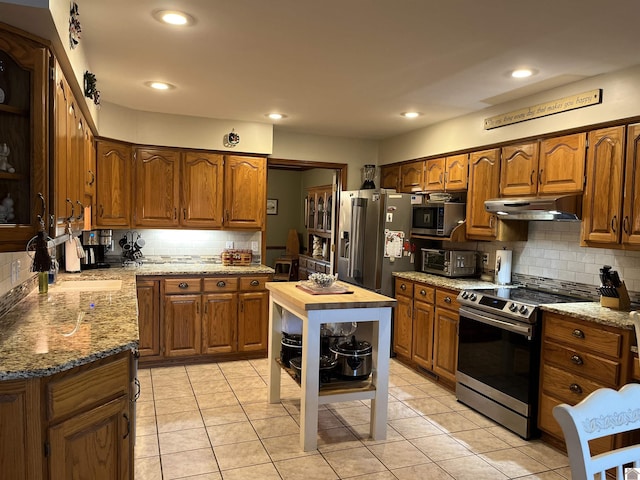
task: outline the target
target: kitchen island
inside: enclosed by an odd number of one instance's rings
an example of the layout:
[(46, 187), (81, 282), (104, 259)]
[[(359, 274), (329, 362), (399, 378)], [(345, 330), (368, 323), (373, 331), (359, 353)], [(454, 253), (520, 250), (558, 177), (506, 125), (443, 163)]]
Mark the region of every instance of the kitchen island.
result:
[[(300, 445), (304, 451), (315, 450), (317, 446), (318, 405), (327, 403), (371, 399), (370, 434), (374, 440), (385, 440), (386, 434), (388, 395), (388, 379), (391, 327), (391, 311), (397, 300), (355, 286), (337, 282), (352, 292), (343, 294), (313, 295), (302, 290), (294, 282), (271, 282), (266, 285), (270, 293), (268, 358), (269, 363), (268, 403), (280, 402), (280, 366), (278, 362), (282, 335), (282, 321), (286, 310), (302, 320), (302, 360), (301, 383)], [(335, 322), (371, 322), (372, 368), (371, 381), (368, 387), (336, 390), (326, 389), (320, 390), (319, 371), (320, 343), (320, 324)]]

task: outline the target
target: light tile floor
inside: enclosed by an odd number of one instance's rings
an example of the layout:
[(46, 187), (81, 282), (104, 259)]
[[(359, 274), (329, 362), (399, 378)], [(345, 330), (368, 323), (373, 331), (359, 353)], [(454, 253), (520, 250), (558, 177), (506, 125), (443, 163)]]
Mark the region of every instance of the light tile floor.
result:
[(390, 480), (491, 479), (562, 480), (571, 478), (566, 456), (540, 441), (525, 441), (456, 401), (454, 394), (434, 382), (391, 359), (387, 441), (374, 441), (368, 438), (369, 404), (359, 401), (322, 406), (319, 415), (318, 450), (304, 453), (299, 446), (299, 387), (284, 371), (282, 375), (282, 403), (267, 404), (267, 359), (258, 360), (146, 369), (139, 370), (141, 393), (137, 406), (135, 461), (135, 480), (161, 480), (178, 479), (201, 480), (271, 480), (308, 480), (353, 479)]

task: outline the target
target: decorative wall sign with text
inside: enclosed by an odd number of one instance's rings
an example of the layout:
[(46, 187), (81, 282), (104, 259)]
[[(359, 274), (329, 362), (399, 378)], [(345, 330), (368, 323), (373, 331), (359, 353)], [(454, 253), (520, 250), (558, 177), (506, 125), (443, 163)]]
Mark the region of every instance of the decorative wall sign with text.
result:
[(599, 104), (602, 102), (602, 89), (594, 89), (547, 102), (491, 117), (484, 119), (484, 129), (487, 130), (521, 122), (576, 109)]

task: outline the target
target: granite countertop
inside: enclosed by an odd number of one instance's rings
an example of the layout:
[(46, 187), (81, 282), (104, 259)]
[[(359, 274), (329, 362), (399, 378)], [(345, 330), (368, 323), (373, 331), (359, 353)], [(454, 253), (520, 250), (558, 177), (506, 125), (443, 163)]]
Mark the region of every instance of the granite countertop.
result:
[[(48, 294), (39, 294), (37, 286), (22, 300), (0, 319), (0, 381), (14, 379), (47, 376), (127, 350), (137, 349), (139, 336), (137, 316), (136, 277), (150, 275), (196, 274), (229, 275), (254, 274), (272, 274), (274, 269), (261, 265), (252, 265), (244, 267), (207, 264), (149, 264), (138, 267), (115, 268), (88, 270), (78, 274), (60, 274), (55, 285), (50, 285)], [(118, 290), (70, 291), (64, 286), (65, 282), (85, 280), (122, 280)]]
[(493, 289), (498, 287), (498, 285), (492, 282), (488, 282), (477, 278), (452, 278), (419, 272), (413, 271), (407, 272), (393, 272), (393, 276), (413, 281), (427, 283), (436, 287), (447, 288), (456, 290), (475, 289)]

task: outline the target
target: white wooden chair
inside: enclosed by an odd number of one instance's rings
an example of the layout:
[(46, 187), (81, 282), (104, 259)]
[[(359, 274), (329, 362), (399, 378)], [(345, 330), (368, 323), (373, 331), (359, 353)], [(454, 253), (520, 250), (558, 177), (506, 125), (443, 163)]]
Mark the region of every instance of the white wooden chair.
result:
[(640, 444), (630, 446), (591, 456), (588, 442), (593, 439), (640, 428), (640, 384), (627, 384), (618, 391), (607, 388), (596, 390), (575, 406), (564, 404), (554, 407), (553, 414), (560, 425), (564, 434), (573, 480), (593, 480), (595, 475), (597, 479), (605, 480), (605, 470), (616, 468), (616, 480), (625, 480), (623, 465), (633, 463), (633, 468), (640, 469)]

